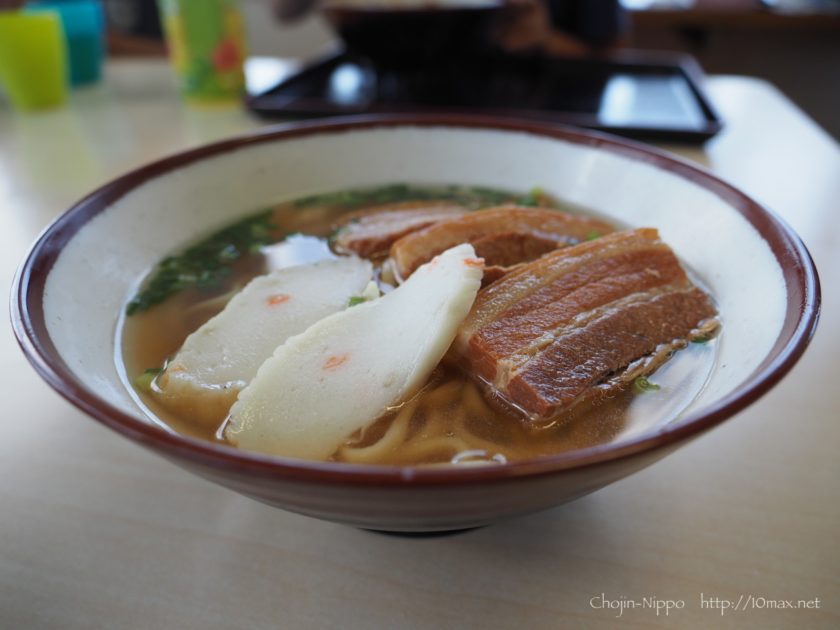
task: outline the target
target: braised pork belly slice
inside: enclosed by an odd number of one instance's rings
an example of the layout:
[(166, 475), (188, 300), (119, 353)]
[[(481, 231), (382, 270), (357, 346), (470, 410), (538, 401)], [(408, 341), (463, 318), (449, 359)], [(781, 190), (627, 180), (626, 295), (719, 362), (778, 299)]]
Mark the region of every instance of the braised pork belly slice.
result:
[[(660, 240), (656, 229), (643, 228), (614, 234), (554, 251), (530, 263), (522, 265), (481, 291), (471, 312), (459, 330), (455, 348), (475, 375), (533, 418), (547, 418), (597, 393), (606, 393), (605, 382), (622, 385), (616, 375), (666, 344), (678, 344), (717, 312), (710, 298), (693, 284), (669, 247)], [(633, 377), (645, 372), (634, 369)]]
[(489, 274), (497, 276), (519, 263), (531, 261), (551, 250), (613, 232), (613, 226), (597, 219), (575, 215), (552, 209), (508, 205), (476, 211), (457, 218), (441, 221), (402, 237), (392, 245), (390, 255), (393, 266), (399, 277), (405, 279), (418, 267), (446, 249), (460, 243), (468, 242), (474, 246), (477, 256), (484, 258)]
[(400, 238), (414, 231), (428, 226), (442, 220), (461, 216), (468, 212), (466, 208), (446, 201), (410, 201), (370, 207), (344, 215), (332, 241), (339, 251), (355, 253), (366, 258), (380, 254), (386, 254), (393, 243)]

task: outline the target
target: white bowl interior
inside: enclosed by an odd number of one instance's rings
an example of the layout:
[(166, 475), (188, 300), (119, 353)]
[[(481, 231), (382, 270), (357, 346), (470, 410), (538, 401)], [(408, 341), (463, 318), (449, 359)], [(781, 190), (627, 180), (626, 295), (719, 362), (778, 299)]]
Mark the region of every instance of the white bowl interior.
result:
[(405, 126), (333, 132), (256, 144), (193, 163), (136, 187), (88, 223), (66, 245), (46, 279), (44, 309), (49, 333), (60, 355), (85, 385), (125, 412), (151, 423), (124, 387), (115, 364), (115, 334), (118, 316), (140, 279), (161, 257), (241, 216), (278, 201), (338, 189), (395, 182), (457, 184), (524, 190), (539, 186), (558, 198), (593, 209), (600, 215), (634, 226), (653, 226), (710, 289), (719, 306), (725, 328), (718, 347), (718, 364), (707, 384), (688, 411), (713, 402), (735, 389), (766, 357), (782, 327), (786, 308), (786, 291), (781, 268), (766, 242), (743, 216), (722, 199), (693, 182), (652, 165), (607, 150), (521, 132), (469, 128)]

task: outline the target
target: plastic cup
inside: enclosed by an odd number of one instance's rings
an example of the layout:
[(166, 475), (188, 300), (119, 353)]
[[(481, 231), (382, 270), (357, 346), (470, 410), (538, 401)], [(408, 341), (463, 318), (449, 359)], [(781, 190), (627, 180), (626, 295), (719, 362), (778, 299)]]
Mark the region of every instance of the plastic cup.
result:
[(105, 24), (103, 9), (101, 3), (96, 0), (66, 0), (62, 2), (56, 1), (44, 1), (30, 2), (27, 6), (27, 12), (55, 11), (60, 15), (66, 40), (69, 57), (70, 79), (72, 86), (95, 82), (101, 78), (103, 61), (105, 54), (104, 36)]
[(244, 91), (244, 77), (243, 64), (245, 56), (244, 23), (238, 0), (158, 0), (160, 10), (171, 59), (182, 94), (190, 101), (206, 103), (238, 101)]
[(64, 103), (67, 95), (67, 58), (61, 20), (56, 12), (27, 13), (23, 12), (0, 12), (0, 79), (14, 108), (26, 111), (56, 106)]

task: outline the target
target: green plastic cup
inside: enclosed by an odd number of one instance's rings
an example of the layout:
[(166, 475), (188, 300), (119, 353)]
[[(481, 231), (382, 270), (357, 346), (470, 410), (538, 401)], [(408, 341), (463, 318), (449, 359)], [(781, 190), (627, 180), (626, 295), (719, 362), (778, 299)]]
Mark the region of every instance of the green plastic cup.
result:
[(27, 13), (13, 11), (0, 13), (0, 80), (13, 106), (20, 111), (28, 111), (57, 106), (65, 102), (68, 89), (67, 55), (61, 21), (58, 14), (53, 12)]

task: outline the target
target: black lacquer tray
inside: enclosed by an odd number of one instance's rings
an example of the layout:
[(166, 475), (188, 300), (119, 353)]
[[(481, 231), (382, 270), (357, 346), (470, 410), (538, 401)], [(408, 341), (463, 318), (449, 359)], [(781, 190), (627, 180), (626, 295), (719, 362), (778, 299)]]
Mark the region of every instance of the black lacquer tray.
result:
[(317, 60), (271, 89), (248, 98), (248, 107), (265, 117), (317, 117), (350, 114), (416, 112), (467, 112), (508, 116), (572, 124), (641, 139), (704, 142), (723, 126), (703, 90), (703, 73), (691, 57), (666, 53), (625, 53), (604, 58), (588, 59), (564, 59), (533, 55), (515, 55), (492, 53), (461, 57), (437, 64), (375, 63), (357, 54), (339, 52)]

